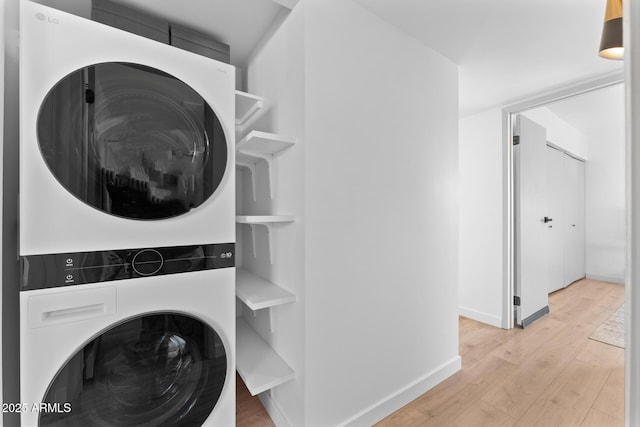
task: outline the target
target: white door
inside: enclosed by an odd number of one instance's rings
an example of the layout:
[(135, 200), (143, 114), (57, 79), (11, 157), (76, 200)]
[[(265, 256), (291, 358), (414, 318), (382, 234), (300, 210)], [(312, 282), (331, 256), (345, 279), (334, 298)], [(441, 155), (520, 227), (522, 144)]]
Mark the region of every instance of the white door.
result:
[(565, 196), (566, 200), (565, 205), (566, 218), (565, 235), (565, 251), (564, 268), (565, 272), (564, 283), (565, 286), (584, 277), (586, 272), (585, 263), (585, 214), (584, 207), (585, 199), (584, 162), (576, 159), (565, 154), (564, 159), (565, 165), (564, 170), (566, 187)]
[(565, 287), (564, 259), (565, 239), (565, 189), (564, 172), (563, 168), (565, 153), (547, 145), (547, 158), (546, 162), (547, 174), (547, 216), (549, 220), (546, 224), (547, 229), (545, 235), (547, 239), (546, 247), (547, 245), (548, 272), (549, 276), (548, 283), (548, 292), (550, 293)]
[(548, 312), (548, 260), (546, 250), (546, 233), (548, 229), (544, 219), (547, 215), (547, 174), (545, 165), (547, 153), (546, 142), (546, 129), (524, 117), (517, 116), (515, 133), (518, 137), (518, 145), (514, 146), (514, 205), (515, 247), (515, 295), (519, 300), (520, 306), (516, 305), (515, 322), (524, 327), (539, 317)]

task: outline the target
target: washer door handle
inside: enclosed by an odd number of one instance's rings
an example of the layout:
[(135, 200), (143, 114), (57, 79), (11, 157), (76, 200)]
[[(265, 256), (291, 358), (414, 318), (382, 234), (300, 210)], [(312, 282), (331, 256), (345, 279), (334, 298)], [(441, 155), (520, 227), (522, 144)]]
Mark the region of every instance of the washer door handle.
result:
[(105, 310), (105, 305), (103, 302), (98, 304), (93, 304), (62, 309), (58, 310), (54, 310), (42, 313), (43, 321), (54, 320), (59, 320), (63, 319), (68, 320), (79, 317), (82, 318), (96, 314), (102, 314)]
[(28, 324), (30, 328), (37, 328), (71, 322), (83, 321), (99, 317), (113, 315), (116, 311), (116, 304), (117, 298), (115, 286), (106, 286), (90, 289), (80, 289), (82, 290), (60, 288), (54, 293), (38, 295), (28, 297), (27, 307), (28, 315)]

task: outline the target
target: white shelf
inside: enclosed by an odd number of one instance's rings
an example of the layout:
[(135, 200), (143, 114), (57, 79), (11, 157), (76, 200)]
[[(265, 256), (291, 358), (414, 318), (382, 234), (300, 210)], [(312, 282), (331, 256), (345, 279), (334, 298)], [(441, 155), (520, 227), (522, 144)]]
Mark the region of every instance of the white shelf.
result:
[(271, 165), (271, 160), (296, 143), (295, 138), (259, 131), (253, 130), (245, 137), (236, 144), (236, 164), (249, 169), (251, 176), (254, 202), (256, 199), (256, 168), (257, 162), (261, 160), (266, 162), (268, 173), (268, 187), (269, 195), (273, 200), (273, 173)]
[(273, 256), (274, 252), (274, 240), (272, 236), (272, 227), (277, 224), (287, 223), (295, 221), (295, 217), (292, 215), (251, 215), (247, 216), (236, 216), (236, 223), (249, 225), (252, 233), (253, 254), (254, 258), (257, 257), (256, 247), (257, 249), (255, 226), (264, 226), (267, 232), (267, 236), (269, 247), (269, 255), (270, 263), (273, 264), (274, 262)]
[(239, 374), (250, 392), (253, 396), (282, 384), (295, 378), (295, 373), (281, 357), (248, 325), (242, 317), (236, 319), (236, 367)]
[(236, 126), (241, 128), (247, 125), (251, 119), (257, 117), (257, 113), (264, 107), (264, 102), (263, 98), (244, 92), (236, 90), (235, 94), (236, 110)]
[(244, 216), (236, 216), (236, 223), (254, 225), (258, 224), (263, 225), (277, 223), (283, 223), (296, 221), (294, 215), (246, 215)]
[(274, 284), (244, 269), (238, 268), (236, 271), (236, 296), (253, 311), (293, 302), (295, 301), (295, 296)]
[(243, 154), (256, 157), (261, 159), (265, 159), (269, 157), (274, 157), (283, 151), (295, 144), (295, 138), (261, 131), (254, 130), (250, 132), (241, 140), (236, 145), (236, 151)]

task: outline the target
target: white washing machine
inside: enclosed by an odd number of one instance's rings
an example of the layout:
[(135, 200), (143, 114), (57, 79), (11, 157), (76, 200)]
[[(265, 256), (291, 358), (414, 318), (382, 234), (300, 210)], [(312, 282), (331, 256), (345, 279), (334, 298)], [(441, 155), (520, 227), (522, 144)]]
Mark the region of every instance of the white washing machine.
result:
[(20, 258), (22, 271), (20, 299), (21, 365), (21, 412), (24, 426), (227, 426), (235, 424), (235, 260), (234, 103), (235, 69), (231, 66), (28, 1), (22, 0), (20, 36)]
[(226, 427), (235, 425), (235, 368), (234, 305), (227, 302), (234, 299), (233, 268), (222, 268), (181, 275), (172, 275), (70, 287), (21, 292), (21, 407), (11, 407), (11, 411), (20, 411), (23, 427), (50, 426), (71, 427), (112, 426), (125, 427), (160, 426), (183, 427), (209, 426)]
[(21, 0), (20, 48), (20, 255), (62, 254), (110, 249), (160, 247), (235, 242), (235, 181), (234, 165), (235, 67), (29, 1)]

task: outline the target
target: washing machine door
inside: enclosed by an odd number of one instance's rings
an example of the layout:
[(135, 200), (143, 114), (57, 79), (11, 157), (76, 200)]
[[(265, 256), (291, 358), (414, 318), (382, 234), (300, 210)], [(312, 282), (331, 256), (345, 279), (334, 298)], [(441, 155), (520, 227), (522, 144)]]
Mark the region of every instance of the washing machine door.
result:
[(141, 316), (111, 328), (90, 342), (70, 359), (53, 380), (43, 400), (49, 410), (41, 412), (39, 426), (81, 427), (102, 426), (134, 427), (151, 426), (193, 427), (202, 425), (214, 409), (223, 389), (227, 371), (227, 357), (221, 338), (211, 327), (192, 317), (178, 314), (165, 313)]
[(129, 63), (102, 63), (83, 68), (65, 77), (53, 87), (42, 103), (37, 120), (38, 143), (45, 161), (51, 172), (63, 187), (85, 203), (104, 212), (121, 217), (143, 220), (163, 219), (183, 214), (201, 205), (214, 194), (224, 175), (227, 162), (228, 149), (223, 129), (214, 111), (198, 93), (184, 82), (162, 71), (146, 66)]

